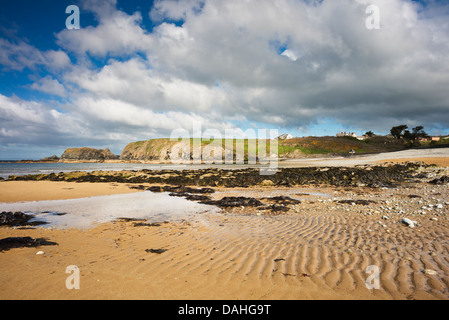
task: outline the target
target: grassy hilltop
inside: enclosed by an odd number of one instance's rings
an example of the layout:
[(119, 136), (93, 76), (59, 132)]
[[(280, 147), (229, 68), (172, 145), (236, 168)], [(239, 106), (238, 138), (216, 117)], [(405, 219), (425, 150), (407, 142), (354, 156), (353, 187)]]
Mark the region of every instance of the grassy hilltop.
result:
[[(374, 153), (401, 150), (405, 148), (404, 143), (399, 140), (381, 136), (377, 136), (361, 141), (351, 137), (311, 137), (295, 138), (287, 140), (278, 140), (278, 154), (279, 158), (298, 158), (311, 157), (321, 155), (332, 155), (347, 154), (353, 150), (356, 153)], [(246, 161), (249, 155), (254, 155), (258, 153), (259, 144), (253, 139), (223, 139), (221, 143), (213, 140), (189, 139), (176, 141), (172, 141), (167, 138), (162, 139), (154, 139), (129, 143), (123, 150), (120, 156), (120, 160), (169, 160), (172, 151), (175, 146), (181, 149), (188, 150), (192, 153), (200, 146), (201, 152), (205, 152), (205, 147), (209, 147), (208, 150), (218, 147), (217, 151), (223, 154), (231, 154), (231, 149), (235, 159), (236, 150), (244, 150), (244, 157)], [(270, 145), (272, 141), (266, 139), (266, 150), (268, 155), (270, 149)]]

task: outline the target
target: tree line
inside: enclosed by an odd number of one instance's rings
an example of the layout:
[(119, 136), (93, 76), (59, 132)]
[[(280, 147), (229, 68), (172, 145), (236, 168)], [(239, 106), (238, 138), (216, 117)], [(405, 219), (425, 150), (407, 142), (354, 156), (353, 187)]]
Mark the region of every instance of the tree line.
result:
[(395, 138), (398, 139), (402, 139), (412, 144), (416, 143), (420, 138), (429, 138), (430, 136), (424, 131), (424, 127), (423, 126), (419, 126), (412, 128), (412, 131), (408, 130), (408, 126), (406, 125), (400, 125), (398, 126), (393, 127), (390, 131), (391, 135)]

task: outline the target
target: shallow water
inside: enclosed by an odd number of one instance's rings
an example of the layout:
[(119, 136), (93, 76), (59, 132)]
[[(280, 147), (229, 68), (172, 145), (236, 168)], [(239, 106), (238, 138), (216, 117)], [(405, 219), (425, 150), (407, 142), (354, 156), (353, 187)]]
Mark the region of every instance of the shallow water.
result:
[(106, 171), (137, 170), (147, 169), (152, 170), (182, 170), (187, 167), (184, 165), (158, 164), (119, 163), (16, 163), (10, 163), (0, 162), (0, 177), (6, 179), (11, 175), (20, 175), (45, 174), (65, 172), (80, 171), (90, 172), (99, 170)]
[(121, 218), (147, 219), (150, 222), (158, 222), (188, 219), (205, 212), (217, 212), (221, 211), (217, 207), (203, 204), (187, 200), (181, 197), (173, 197), (165, 193), (139, 192), (137, 193), (90, 197), (88, 198), (61, 200), (39, 201), (15, 203), (0, 203), (0, 211), (21, 212), (37, 215), (34, 220), (44, 221), (48, 223), (42, 227), (71, 228), (87, 228), (92, 227), (99, 223), (109, 222)]

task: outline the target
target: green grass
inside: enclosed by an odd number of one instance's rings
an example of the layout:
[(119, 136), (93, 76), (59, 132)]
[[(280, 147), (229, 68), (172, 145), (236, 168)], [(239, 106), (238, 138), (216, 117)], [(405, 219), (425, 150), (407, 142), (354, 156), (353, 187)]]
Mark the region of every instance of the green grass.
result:
[[(288, 140), (278, 140), (278, 153), (279, 157), (284, 157), (298, 150), (301, 154), (305, 155), (348, 154), (352, 149), (357, 153), (380, 152), (402, 150), (404, 146), (401, 140), (377, 136), (363, 141), (350, 137), (311, 137), (295, 138)], [(217, 140), (211, 139), (189, 138), (192, 151), (194, 146), (201, 145), (202, 148), (211, 144), (220, 146), (224, 149), (232, 150), (234, 155), (240, 150), (243, 143), (244, 157), (247, 161), (249, 155), (258, 155), (260, 146), (257, 139), (227, 139)], [(134, 151), (146, 144), (146, 151), (148, 155), (152, 149), (159, 152), (165, 147), (168, 147), (184, 140), (180, 138), (173, 140), (166, 138), (163, 139), (154, 139), (147, 141), (139, 141), (134, 143)], [(271, 140), (266, 140), (266, 155), (271, 152), (270, 148)]]

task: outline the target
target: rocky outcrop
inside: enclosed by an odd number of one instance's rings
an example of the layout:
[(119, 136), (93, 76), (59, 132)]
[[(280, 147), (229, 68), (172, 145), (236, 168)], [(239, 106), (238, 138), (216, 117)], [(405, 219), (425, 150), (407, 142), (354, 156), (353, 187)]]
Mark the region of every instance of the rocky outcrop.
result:
[(61, 157), (61, 161), (67, 160), (70, 161), (97, 161), (112, 160), (116, 160), (119, 158), (108, 149), (103, 150), (101, 149), (97, 149), (82, 147), (84, 148), (72, 148), (66, 149)]
[(122, 151), (120, 157), (121, 160), (152, 160), (165, 161), (170, 160), (171, 148), (178, 142), (173, 142), (168, 139), (156, 139), (152, 140), (133, 142), (129, 143)]
[(57, 162), (59, 161), (59, 157), (55, 155), (52, 156), (43, 158), (40, 160), (38, 161), (41, 162)]

